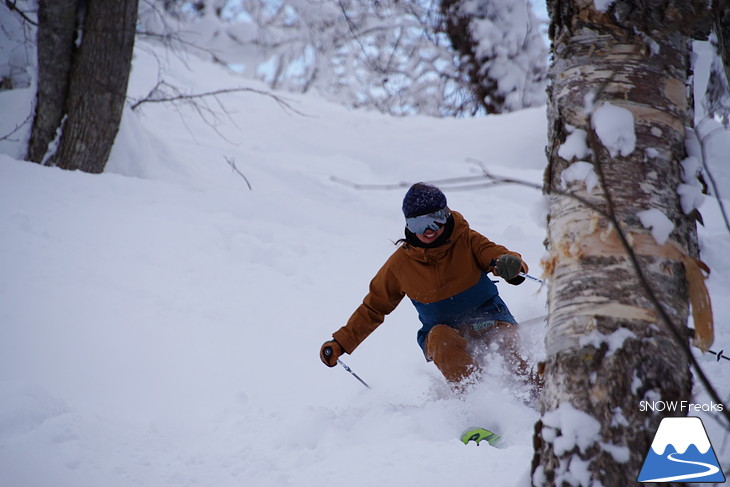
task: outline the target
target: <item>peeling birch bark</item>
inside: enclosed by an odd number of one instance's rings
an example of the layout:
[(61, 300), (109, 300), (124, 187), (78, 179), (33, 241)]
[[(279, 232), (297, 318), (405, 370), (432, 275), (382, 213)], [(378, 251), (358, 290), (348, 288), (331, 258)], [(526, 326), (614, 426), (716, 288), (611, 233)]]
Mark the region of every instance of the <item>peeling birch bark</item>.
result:
[[(694, 289), (698, 306), (702, 304), (702, 278), (698, 278), (696, 233), (693, 220), (682, 212), (676, 188), (681, 182), (680, 162), (685, 157), (684, 128), (692, 125), (688, 92), (689, 56), (693, 22), (702, 17), (706, 4), (698, 0), (616, 0), (607, 12), (597, 12), (593, 0), (555, 0), (549, 3), (554, 60), (550, 70), (548, 167), (545, 176), (545, 190), (549, 195), (550, 210), (548, 220), (549, 314), (546, 337), (546, 383), (539, 403), (543, 416), (567, 405), (596, 419), (601, 427), (593, 446), (554, 449), (554, 440), (562, 434), (559, 427), (536, 424), (532, 482), (535, 486), (574, 485), (633, 486), (654, 433), (664, 413), (640, 412), (639, 402), (646, 398), (669, 401), (690, 400), (692, 379), (684, 354), (641, 286), (626, 252), (612, 233), (612, 223), (580, 201), (552, 191), (553, 187), (567, 189), (608, 213), (607, 192), (610, 197), (616, 217), (634, 247), (644, 273), (675, 326), (684, 334), (689, 316), (690, 286)], [(600, 185), (589, 194), (582, 180), (561, 187), (561, 172), (577, 161), (560, 158), (559, 149), (574, 128), (591, 133), (591, 113), (605, 103), (628, 110), (634, 118), (635, 150), (613, 157), (597, 137), (589, 138), (595, 173), (604, 175), (605, 188)], [(649, 209), (660, 210), (674, 225), (668, 243), (659, 245), (642, 225), (636, 213)], [(590, 473), (590, 478), (577, 484), (570, 474), (570, 463), (579, 460)], [(601, 444), (629, 449), (628, 461), (618, 461)], [(612, 349), (608, 337), (623, 337), (619, 347)]]

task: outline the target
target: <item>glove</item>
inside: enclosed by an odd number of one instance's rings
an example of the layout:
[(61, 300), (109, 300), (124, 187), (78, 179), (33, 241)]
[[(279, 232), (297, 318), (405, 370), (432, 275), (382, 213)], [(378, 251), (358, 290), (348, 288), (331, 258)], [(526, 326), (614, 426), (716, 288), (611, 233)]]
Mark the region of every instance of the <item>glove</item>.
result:
[(523, 267), (523, 263), (520, 258), (510, 254), (503, 254), (496, 260), (495, 265), (496, 274), (507, 281), (517, 278)]
[(335, 340), (331, 340), (324, 343), (321, 348), (320, 353), (320, 358), (324, 364), (330, 367), (334, 367), (337, 363), (338, 358), (345, 352), (341, 345)]

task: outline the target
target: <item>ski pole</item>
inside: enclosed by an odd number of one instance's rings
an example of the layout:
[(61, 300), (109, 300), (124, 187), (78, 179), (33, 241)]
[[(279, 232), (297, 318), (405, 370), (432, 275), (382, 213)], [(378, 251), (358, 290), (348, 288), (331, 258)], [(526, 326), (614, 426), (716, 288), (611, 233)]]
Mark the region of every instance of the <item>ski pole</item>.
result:
[(372, 388), (355, 373), (351, 370), (349, 366), (348, 366), (339, 359), (337, 361), (338, 365), (339, 364), (348, 372), (353, 375), (356, 379), (366, 387), (370, 390)]
[[(343, 362), (339, 359), (337, 359), (337, 363), (342, 366), (345, 370), (351, 374), (360, 382), (369, 389), (372, 388), (366, 383), (356, 374)], [(328, 358), (332, 356), (332, 349), (328, 346), (323, 351), (324, 355)]]
[[(518, 275), (532, 280), (542, 284), (543, 280), (540, 279), (523, 272), (519, 272), (519, 274)], [(490, 265), (492, 268), (496, 267), (497, 260), (493, 259), (490, 261)]]
[(520, 272), (519, 275), (523, 277), (527, 278), (542, 284), (543, 282), (544, 281), (540, 279), (523, 272)]
[(725, 356), (724, 353), (725, 349), (723, 349), (718, 352), (716, 352), (712, 350), (707, 350), (710, 354), (716, 355), (716, 361), (718, 361), (718, 362), (722, 359), (724, 359), (730, 361), (730, 357)]

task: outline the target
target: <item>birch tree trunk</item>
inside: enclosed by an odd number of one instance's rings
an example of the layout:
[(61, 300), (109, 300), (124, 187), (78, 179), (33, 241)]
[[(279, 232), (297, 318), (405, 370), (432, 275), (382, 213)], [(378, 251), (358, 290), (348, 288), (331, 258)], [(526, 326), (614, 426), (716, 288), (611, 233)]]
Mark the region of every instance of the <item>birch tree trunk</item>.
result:
[[(535, 486), (570, 485), (634, 486), (650, 443), (664, 414), (640, 411), (641, 400), (681, 401), (690, 399), (692, 379), (682, 346), (659, 316), (643, 287), (607, 215), (613, 215), (627, 235), (652, 288), (682, 336), (687, 336), (689, 296), (688, 273), (697, 274), (693, 258), (697, 250), (694, 220), (683, 213), (676, 188), (683, 182), (681, 162), (685, 157), (685, 127), (692, 125), (688, 86), (690, 43), (695, 23), (706, 14), (705, 2), (698, 0), (616, 0), (602, 13), (593, 0), (554, 0), (548, 3), (553, 54), (548, 95), (549, 141), (545, 186), (550, 206), (548, 228), (549, 317), (546, 338), (546, 383), (540, 402), (542, 417), (536, 426), (532, 481)], [(658, 229), (664, 219), (671, 229), (666, 238), (642, 225), (641, 214)], [(575, 193), (583, 202), (555, 190)], [(584, 202), (594, 205), (605, 215), (591, 209)]]

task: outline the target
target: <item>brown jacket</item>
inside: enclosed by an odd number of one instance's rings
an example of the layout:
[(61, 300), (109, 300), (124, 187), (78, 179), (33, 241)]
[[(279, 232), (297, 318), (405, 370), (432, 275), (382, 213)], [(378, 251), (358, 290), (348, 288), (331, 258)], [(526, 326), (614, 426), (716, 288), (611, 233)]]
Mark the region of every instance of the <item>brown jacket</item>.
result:
[[(453, 211), (454, 227), (451, 237), (445, 244), (434, 248), (422, 248), (404, 244), (391, 255), (370, 283), (369, 292), (346, 324), (332, 335), (343, 348), (349, 354), (383, 322), (386, 315), (393, 311), (405, 296), (422, 303), (432, 303), (451, 297), (468, 289), (479, 281), (483, 272), (492, 271), (492, 260), (506, 253), (520, 255), (492, 242), (471, 228), (461, 214)], [(528, 271), (525, 263), (524, 272)]]

